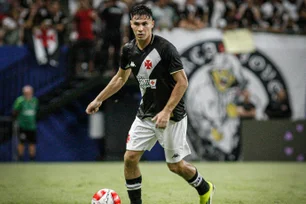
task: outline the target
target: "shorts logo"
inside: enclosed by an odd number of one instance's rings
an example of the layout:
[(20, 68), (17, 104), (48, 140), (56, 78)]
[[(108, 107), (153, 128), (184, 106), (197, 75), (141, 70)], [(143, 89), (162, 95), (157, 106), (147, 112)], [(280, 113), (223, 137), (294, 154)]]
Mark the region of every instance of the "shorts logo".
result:
[(172, 158), (176, 158), (180, 156), (178, 153), (175, 153), (172, 157)]

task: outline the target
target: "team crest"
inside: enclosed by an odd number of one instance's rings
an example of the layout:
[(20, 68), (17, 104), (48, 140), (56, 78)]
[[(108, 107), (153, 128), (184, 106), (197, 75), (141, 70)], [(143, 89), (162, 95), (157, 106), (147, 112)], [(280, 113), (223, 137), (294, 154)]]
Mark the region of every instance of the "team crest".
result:
[(148, 59), (146, 61), (145, 59), (144, 65), (147, 70), (150, 70), (152, 67), (152, 61)]
[[(181, 55), (181, 59), (185, 70), (189, 80), (189, 88), (185, 95), (186, 108), (189, 120), (188, 137), (199, 159), (214, 160), (238, 160), (240, 156), (240, 134), (239, 130), (240, 126), (240, 120), (239, 111), (237, 103), (240, 99), (241, 90), (246, 90), (250, 95), (250, 101), (256, 107), (256, 119), (264, 119), (266, 116), (265, 111), (268, 105), (275, 100), (277, 92), (281, 90), (287, 91), (287, 87), (281, 74), (271, 60), (266, 57), (258, 50), (252, 53), (235, 55), (224, 52), (223, 42), (219, 41), (205, 41), (197, 44), (184, 51)], [(289, 96), (286, 100), (290, 101)]]

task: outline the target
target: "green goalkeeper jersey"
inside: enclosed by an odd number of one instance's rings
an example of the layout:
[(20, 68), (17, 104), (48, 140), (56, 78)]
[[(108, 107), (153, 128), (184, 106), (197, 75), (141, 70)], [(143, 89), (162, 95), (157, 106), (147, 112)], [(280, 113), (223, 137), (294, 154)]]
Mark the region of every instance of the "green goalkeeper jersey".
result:
[(36, 130), (36, 116), (38, 109), (38, 99), (34, 97), (32, 99), (28, 100), (26, 100), (22, 95), (15, 100), (13, 109), (18, 112), (18, 115), (17, 120), (20, 128), (27, 130)]

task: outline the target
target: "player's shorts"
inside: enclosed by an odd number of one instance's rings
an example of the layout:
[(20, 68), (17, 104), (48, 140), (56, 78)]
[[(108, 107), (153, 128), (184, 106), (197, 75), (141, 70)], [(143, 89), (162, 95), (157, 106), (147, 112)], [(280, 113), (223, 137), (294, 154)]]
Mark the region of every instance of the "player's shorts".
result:
[(27, 142), (32, 144), (36, 144), (36, 131), (34, 130), (25, 130), (21, 128), (19, 130), (19, 139), (20, 143), (24, 143)]
[(137, 116), (129, 130), (129, 134), (127, 140), (126, 149), (129, 150), (140, 151), (151, 150), (157, 141), (158, 141), (163, 148), (164, 148), (166, 160), (167, 163), (176, 163), (180, 161), (185, 157), (191, 153), (189, 146), (186, 139), (187, 129), (187, 117), (185, 117), (179, 122), (170, 121), (165, 129), (157, 128), (155, 126), (155, 121), (151, 121), (152, 118), (139, 119)]

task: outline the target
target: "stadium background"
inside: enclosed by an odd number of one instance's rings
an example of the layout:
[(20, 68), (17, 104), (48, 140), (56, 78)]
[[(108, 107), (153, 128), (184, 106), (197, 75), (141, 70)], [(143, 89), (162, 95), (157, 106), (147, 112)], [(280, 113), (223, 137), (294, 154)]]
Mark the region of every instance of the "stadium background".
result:
[[(31, 45), (26, 43), (7, 44), (3, 43), (0, 48), (1, 63), (0, 68), (0, 112), (1, 116), (0, 161), (16, 161), (16, 129), (11, 119), (12, 101), (21, 94), (21, 88), (28, 83), (33, 86), (41, 104), (38, 123), (37, 161), (79, 161), (122, 160), (127, 132), (133, 120), (140, 98), (139, 91), (135, 81), (132, 77), (125, 87), (105, 103), (97, 116), (87, 116), (84, 111), (88, 103), (106, 84), (114, 72), (112, 68), (88, 74), (88, 64), (83, 68), (82, 73), (75, 73), (70, 61), (73, 38), (68, 37), (72, 29), (70, 25), (73, 18), (73, 9), (76, 5), (74, 1), (61, 1), (62, 11), (69, 20), (61, 22), (67, 27), (64, 42), (58, 41), (56, 52), (60, 53), (57, 66), (51, 63), (42, 64), (38, 59), (37, 51), (31, 49)], [(281, 86), (275, 85), (276, 91), (283, 88), (287, 93), (286, 102), (290, 108), (290, 112), (275, 118), (266, 116), (265, 108), (274, 100), (272, 96), (257, 96), (253, 98), (256, 108), (260, 107), (253, 119), (243, 120), (238, 116), (233, 117), (242, 124), (235, 127), (239, 133), (239, 152), (232, 158), (232, 152), (224, 151), (212, 133), (211, 137), (203, 139), (201, 135), (206, 131), (195, 125), (193, 120), (197, 121), (197, 118), (190, 117), (190, 126), (198, 131), (189, 132), (190, 142), (196, 137), (202, 138), (200, 147), (194, 147), (194, 153), (189, 159), (202, 160), (292, 160), (304, 161), (306, 140), (305, 119), (306, 111), (305, 58), (306, 51), (305, 47), (306, 41), (304, 34), (303, 27), (294, 27), (303, 25), (296, 19), (284, 29), (280, 31), (270, 30), (264, 25), (264, 14), (258, 23), (243, 25), (238, 25), (233, 29), (225, 28), (222, 23), (217, 25), (210, 23), (212, 10), (209, 6), (217, 6), (209, 1), (195, 1), (208, 16), (207, 25), (197, 28), (186, 28), (178, 20), (169, 27), (160, 27), (155, 32), (167, 39), (177, 46), (187, 69), (194, 66), (198, 66), (198, 62), (186, 57), (198, 43), (212, 42), (216, 44), (218, 54), (224, 52), (219, 50), (219, 42), (227, 49), (236, 45), (245, 48), (247, 43), (251, 43), (248, 51), (237, 52), (228, 54), (234, 56), (241, 62), (241, 69), (251, 69), (243, 60), (243, 56), (258, 52), (267, 60), (280, 77)], [(155, 160), (162, 161), (164, 157), (161, 147), (157, 144), (151, 152), (146, 152), (143, 159), (151, 161)], [(285, 17), (287, 4), (296, 5), (296, 15), (300, 10), (306, 4), (302, 1), (283, 1)], [(93, 1), (92, 5), (97, 12), (106, 8), (107, 1)], [(265, 12), (263, 5), (269, 1), (254, 1), (256, 6), (261, 12)], [(4, 19), (11, 16), (2, 11), (1, 24), (4, 31), (7, 23)], [(211, 50), (203, 50), (198, 53), (208, 64), (207, 56)], [(146, 1), (149, 6), (163, 8), (158, 1)], [(208, 155), (197, 149), (214, 147)], [(95, 40), (98, 44), (104, 38), (95, 31)], [(231, 35), (232, 45), (227, 45), (225, 41), (225, 35)], [(255, 103), (263, 97), (268, 98), (264, 105)], [(245, 2), (231, 1), (239, 8)], [(103, 25), (103, 21), (94, 22), (95, 26)], [(220, 132), (226, 132), (215, 127), (209, 127), (210, 131), (215, 128)], [(13, 1), (8, 1), (8, 5), (14, 5)], [(185, 15), (179, 15), (179, 20), (183, 19)], [(219, 115), (214, 115), (215, 119), (219, 121)], [(95, 60), (97, 68), (100, 60)], [(256, 91), (256, 81), (252, 89)], [(263, 87), (259, 87), (257, 91), (262, 91)], [(242, 29), (249, 27), (249, 31)], [(249, 76), (252, 80), (255, 75)], [(287, 15), (291, 15), (288, 10)]]

